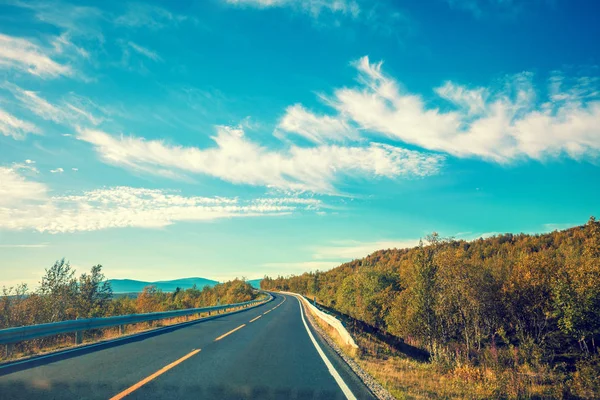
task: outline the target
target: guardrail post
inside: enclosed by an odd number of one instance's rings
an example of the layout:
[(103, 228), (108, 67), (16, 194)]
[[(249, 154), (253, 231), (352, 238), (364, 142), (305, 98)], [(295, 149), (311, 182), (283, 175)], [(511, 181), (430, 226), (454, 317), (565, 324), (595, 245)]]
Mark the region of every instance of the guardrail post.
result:
[(120, 325), (119, 328), (119, 334), (121, 334), (121, 335), (125, 334), (125, 325)]
[(8, 358), (12, 355), (14, 349), (14, 345), (13, 343), (9, 343), (5, 345), (5, 357)]
[(76, 331), (75, 334), (75, 344), (81, 344), (83, 340), (83, 331)]

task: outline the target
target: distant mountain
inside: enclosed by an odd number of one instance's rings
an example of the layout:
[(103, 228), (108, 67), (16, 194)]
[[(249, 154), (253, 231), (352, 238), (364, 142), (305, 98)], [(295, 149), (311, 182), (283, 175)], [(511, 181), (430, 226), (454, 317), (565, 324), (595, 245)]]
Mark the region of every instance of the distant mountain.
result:
[(142, 292), (144, 287), (151, 285), (153, 285), (165, 292), (171, 292), (175, 291), (177, 287), (184, 289), (192, 288), (195, 283), (197, 288), (201, 289), (205, 286), (214, 286), (220, 282), (204, 278), (194, 277), (192, 278), (186, 278), (164, 281), (151, 282), (126, 279), (114, 279), (108, 280), (111, 284), (114, 293), (135, 293)]
[(247, 283), (251, 285), (251, 286), (255, 288), (260, 289), (260, 283), (262, 280), (262, 278), (260, 279), (247, 280)]

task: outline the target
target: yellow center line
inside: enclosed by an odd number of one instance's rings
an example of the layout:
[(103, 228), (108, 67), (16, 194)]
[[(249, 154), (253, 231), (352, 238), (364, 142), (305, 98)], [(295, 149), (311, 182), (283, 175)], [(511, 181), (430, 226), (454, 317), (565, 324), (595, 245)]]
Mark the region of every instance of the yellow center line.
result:
[(188, 359), (196, 354), (202, 350), (198, 349), (191, 352), (161, 369), (118, 394), (112, 397), (110, 400), (118, 400), (122, 399), (141, 387), (174, 367), (179, 364)]
[(216, 338), (215, 341), (218, 341), (229, 335), (242, 328), (247, 324), (243, 324), (238, 327)]
[(262, 315), (260, 315), (255, 318), (249, 321), (249, 323), (251, 323), (262, 317)]

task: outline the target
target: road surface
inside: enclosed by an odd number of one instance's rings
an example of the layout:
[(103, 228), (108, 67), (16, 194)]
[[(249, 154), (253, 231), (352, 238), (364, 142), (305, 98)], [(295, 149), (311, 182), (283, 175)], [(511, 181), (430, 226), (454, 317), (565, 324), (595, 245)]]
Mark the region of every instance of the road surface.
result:
[(361, 381), (328, 345), (319, 338), (303, 315), (297, 298), (277, 293), (273, 301), (239, 313), (195, 324), (153, 336), (132, 339), (41, 360), (14, 368), (0, 369), (0, 399), (225, 399), (370, 399), (374, 398)]

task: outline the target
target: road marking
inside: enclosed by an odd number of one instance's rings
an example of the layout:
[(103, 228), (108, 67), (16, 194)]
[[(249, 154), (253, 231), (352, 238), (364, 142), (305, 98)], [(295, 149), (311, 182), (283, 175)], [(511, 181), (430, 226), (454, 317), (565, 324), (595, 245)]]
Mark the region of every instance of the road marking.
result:
[(302, 320), (308, 334), (314, 346), (326, 365), (330, 373), (333, 377), (340, 388), (348, 400), (356, 400), (356, 398), (350, 389), (343, 380), (339, 374), (325, 354), (317, 342), (309, 328), (304, 317), (303, 307), (298, 298), (301, 314)]
[(242, 328), (247, 324), (243, 324), (234, 329), (216, 338), (215, 341), (218, 341), (229, 335)]
[(141, 387), (174, 367), (179, 364), (188, 359), (196, 354), (202, 350), (198, 349), (191, 352), (161, 369), (118, 394), (112, 397), (110, 400), (118, 400), (122, 399)]
[(259, 316), (249, 321), (249, 323), (251, 323), (262, 317), (262, 315), (259, 315)]
[(264, 313), (262, 314), (265, 315), (273, 310), (269, 310)]

